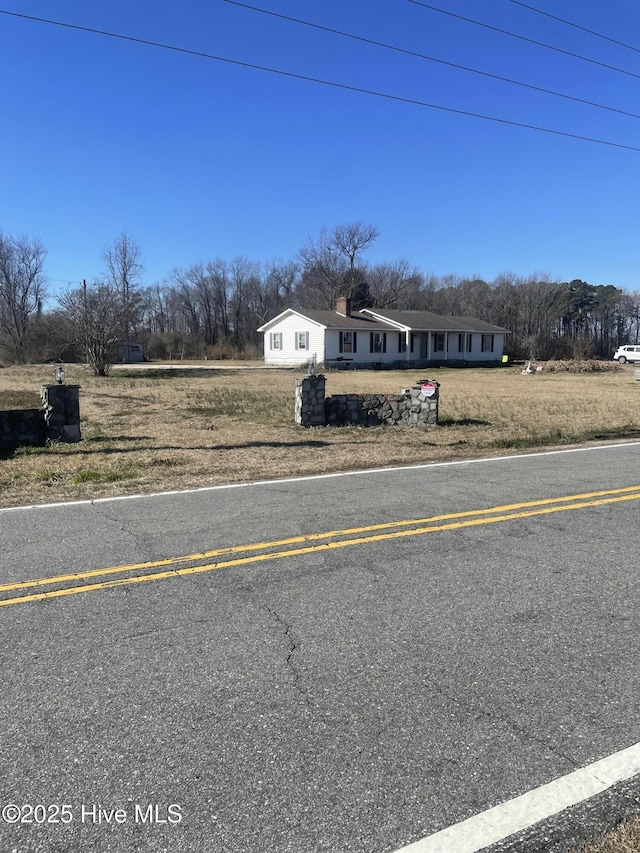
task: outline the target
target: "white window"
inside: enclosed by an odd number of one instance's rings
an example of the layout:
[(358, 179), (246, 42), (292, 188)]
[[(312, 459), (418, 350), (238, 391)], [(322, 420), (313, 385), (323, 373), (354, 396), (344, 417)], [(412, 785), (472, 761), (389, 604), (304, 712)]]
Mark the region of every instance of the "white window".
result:
[(444, 353), (445, 349), (445, 333), (433, 333), (433, 349), (434, 353)]
[(398, 332), (398, 353), (405, 353), (407, 350), (407, 343), (406, 336), (405, 332)]
[(270, 348), (273, 350), (282, 350), (282, 332), (276, 333), (270, 333)]
[(296, 350), (309, 350), (309, 333), (305, 331), (301, 332), (295, 332), (295, 346)]
[(464, 334), (459, 332), (458, 337), (458, 352), (460, 353), (464, 352)]
[(386, 332), (370, 332), (370, 353), (386, 353)]
[(481, 352), (494, 352), (494, 335), (490, 334), (483, 334), (482, 339)]
[(344, 331), (340, 333), (340, 342), (339, 349), (341, 353), (355, 353), (357, 350), (357, 332)]
[(473, 337), (471, 333), (467, 333), (466, 338), (466, 348), (467, 352), (471, 352), (472, 350), (472, 343)]

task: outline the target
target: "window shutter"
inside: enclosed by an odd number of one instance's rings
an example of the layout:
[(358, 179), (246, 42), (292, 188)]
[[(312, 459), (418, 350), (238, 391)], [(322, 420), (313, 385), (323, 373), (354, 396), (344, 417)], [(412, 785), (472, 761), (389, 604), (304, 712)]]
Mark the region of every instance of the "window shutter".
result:
[(494, 336), (492, 333), (491, 338), (491, 352), (494, 352)]
[(297, 332), (294, 333), (295, 345), (295, 349), (298, 350), (299, 348), (299, 336)]
[(357, 353), (357, 334), (354, 330), (353, 335), (353, 353)]
[(343, 353), (343, 332), (339, 332), (339, 353)]
[(414, 353), (414, 334), (413, 331), (410, 335), (410, 352)]
[(382, 349), (382, 353), (386, 353), (387, 333), (383, 331)]
[(374, 353), (374, 333), (370, 331), (370, 353)]
[(269, 344), (271, 351), (273, 348), (273, 342), (274, 334), (272, 333), (270, 333), (269, 338), (270, 344)]
[(308, 351), (309, 348), (309, 331), (305, 332), (305, 347)]

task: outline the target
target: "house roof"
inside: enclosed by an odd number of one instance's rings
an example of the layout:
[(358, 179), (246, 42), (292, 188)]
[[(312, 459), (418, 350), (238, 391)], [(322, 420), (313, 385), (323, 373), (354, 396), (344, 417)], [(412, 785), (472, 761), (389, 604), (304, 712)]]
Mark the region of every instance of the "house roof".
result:
[(328, 328), (334, 329), (361, 330), (374, 330), (378, 329), (391, 330), (396, 330), (396, 327), (392, 323), (381, 321), (376, 318), (358, 313), (350, 316), (345, 316), (335, 311), (329, 310), (322, 310), (300, 309), (299, 313), (320, 324)]
[(358, 313), (348, 317), (331, 310), (301, 309), (288, 309), (260, 327), (257, 331), (265, 332), (274, 327), (280, 320), (289, 315), (297, 315), (305, 318), (327, 329), (372, 331), (377, 330), (384, 330), (393, 331), (399, 328), (395, 325), (388, 322), (380, 321), (373, 317)]
[(387, 309), (363, 309), (363, 311), (378, 319), (398, 325), (408, 329), (420, 331), (450, 331), (508, 333), (507, 329), (473, 317), (448, 316), (440, 315), (427, 311), (395, 310)]
[(502, 333), (509, 333), (507, 329), (473, 317), (456, 317), (439, 315), (428, 311), (411, 311), (379, 309), (365, 309), (350, 316), (345, 316), (333, 310), (299, 309), (288, 308), (277, 316), (260, 327), (259, 332), (269, 331), (286, 316), (297, 315), (327, 329), (372, 331), (379, 330), (396, 331), (400, 330)]

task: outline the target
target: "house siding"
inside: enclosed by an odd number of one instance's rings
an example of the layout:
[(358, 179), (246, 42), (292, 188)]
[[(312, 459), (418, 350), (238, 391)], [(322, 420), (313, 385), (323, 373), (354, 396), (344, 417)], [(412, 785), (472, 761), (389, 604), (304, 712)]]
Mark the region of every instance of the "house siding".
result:
[(326, 329), (326, 340), (325, 361), (329, 362), (336, 361), (355, 364), (366, 364), (376, 361), (396, 360), (399, 358), (397, 346), (397, 333), (387, 330), (387, 344), (385, 353), (370, 353), (370, 331), (366, 329), (348, 331), (355, 331), (357, 336), (356, 343), (356, 352), (346, 353), (340, 351), (340, 330), (334, 329)]
[[(479, 323), (473, 331), (464, 325), (469, 321), (472, 329), (473, 318), (460, 318), (458, 328), (453, 330), (442, 329), (444, 323), (432, 330), (414, 328), (409, 334), (409, 345), (403, 351), (399, 337), (407, 335), (404, 330), (393, 328), (394, 321), (379, 324), (375, 322), (359, 324), (355, 318), (346, 318), (344, 327), (334, 319), (331, 312), (316, 312), (319, 316), (312, 319), (288, 311), (259, 329), (264, 332), (264, 359), (266, 364), (287, 366), (306, 365), (313, 357), (318, 364), (323, 363), (329, 366), (403, 366), (433, 364), (493, 364), (501, 362), (504, 349), (505, 330)], [(347, 330), (357, 335), (356, 352), (342, 352), (340, 347), (341, 333)], [(381, 332), (387, 338), (384, 351), (371, 352), (371, 331)], [(307, 333), (308, 348), (298, 349), (296, 343), (300, 332)], [(271, 346), (274, 333), (281, 335), (282, 349), (274, 350)], [(493, 347), (482, 351), (483, 335), (493, 336)], [(444, 339), (444, 350), (435, 351), (436, 341)], [(459, 335), (463, 336), (461, 352), (459, 346)], [(468, 335), (471, 335), (471, 349), (468, 349)]]
[[(325, 360), (324, 337), (324, 328), (302, 317), (296, 315), (292, 315), (282, 319), (279, 323), (264, 334), (264, 355), (266, 364), (279, 365), (306, 365), (314, 355), (318, 364)], [(296, 349), (296, 340), (298, 332), (308, 332), (308, 349)], [(271, 336), (274, 332), (282, 334), (282, 349), (278, 350), (270, 349)]]

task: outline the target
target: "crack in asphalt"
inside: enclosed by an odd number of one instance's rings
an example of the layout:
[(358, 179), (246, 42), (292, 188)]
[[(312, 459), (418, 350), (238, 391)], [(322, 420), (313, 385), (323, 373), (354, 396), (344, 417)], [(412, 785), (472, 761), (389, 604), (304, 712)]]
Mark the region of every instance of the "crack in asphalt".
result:
[(139, 545), (139, 539), (138, 535), (126, 527), (123, 520), (119, 516), (114, 517), (110, 516), (102, 505), (97, 505), (91, 500), (91, 508), (106, 522), (115, 526), (121, 532), (125, 534), (132, 539), (135, 544)]
[(208, 619), (190, 619), (175, 625), (167, 626), (161, 626), (144, 631), (124, 635), (114, 638), (111, 644), (116, 644), (121, 642), (140, 639), (150, 637), (156, 635), (167, 634), (178, 631), (190, 626), (195, 625), (208, 624), (214, 622), (214, 620)]
[(543, 747), (551, 754), (568, 764), (571, 770), (579, 769), (580, 765), (568, 756), (542, 738), (531, 733), (511, 719), (487, 708), (464, 701), (461, 697), (452, 696), (438, 686), (435, 677), (431, 681), (433, 690), (445, 699), (479, 717), (483, 717), (501, 724), (514, 733), (521, 739)]
[[(144, 543), (140, 534), (129, 528), (125, 524), (124, 520), (118, 516), (114, 518), (107, 513), (101, 504), (97, 507), (92, 499), (91, 506), (102, 519), (108, 523), (115, 525), (120, 532), (125, 534), (136, 546), (146, 549), (148, 545)], [(185, 584), (198, 589), (202, 588), (198, 582), (200, 580), (194, 576), (185, 575), (176, 573), (173, 578), (180, 580)], [(171, 554), (161, 554), (157, 559), (164, 559), (166, 555), (170, 558)], [(197, 559), (205, 555), (195, 554), (193, 559)], [(139, 557), (142, 562), (144, 557)]]
[(289, 646), (289, 651), (286, 660), (286, 666), (290, 669), (294, 676), (294, 683), (299, 691), (302, 692), (298, 686), (298, 682), (300, 678), (299, 674), (291, 662), (292, 655), (296, 649), (296, 644), (291, 635), (291, 626), (283, 620), (279, 614), (267, 605), (263, 604), (263, 606), (275, 620), (284, 630), (284, 634), (287, 639)]
[(297, 648), (297, 644), (293, 638), (291, 625), (286, 622), (278, 613), (266, 604), (262, 603), (262, 607), (267, 611), (282, 630), (289, 646), (285, 662), (286, 668), (290, 671), (293, 676), (293, 684), (294, 688), (302, 697), (307, 708), (313, 717), (319, 719), (326, 724), (326, 721), (318, 711), (311, 703), (308, 692), (301, 686), (301, 677), (298, 671), (292, 662), (292, 658)]
[[(452, 696), (442, 689), (435, 676), (429, 679), (432, 690), (451, 703), (473, 715), (499, 723), (519, 738), (544, 747), (548, 752), (565, 763), (573, 770), (579, 768), (575, 761), (541, 737), (537, 736), (513, 720), (486, 707), (482, 707), (465, 700), (459, 696)], [(301, 676), (293, 661), (294, 653), (299, 649), (292, 633), (292, 626), (283, 619), (278, 612), (265, 603), (260, 603), (281, 629), (288, 646), (285, 662), (285, 666), (293, 678), (293, 687), (303, 700), (306, 707), (312, 716), (326, 725), (328, 721), (320, 711), (312, 703), (308, 691), (303, 686)], [(114, 642), (118, 643), (141, 639), (155, 635), (174, 632), (188, 624), (208, 622), (208, 619), (195, 619), (176, 625), (159, 627), (114, 638)], [(92, 499), (91, 508), (107, 523), (113, 525), (139, 545), (141, 541), (135, 531), (127, 527), (122, 518), (111, 516), (103, 504), (97, 505)], [(195, 577), (177, 576), (186, 584), (202, 590), (201, 585)], [(378, 737), (382, 738), (387, 727), (383, 726), (378, 732)], [(442, 759), (447, 762), (452, 760), (443, 754)]]

